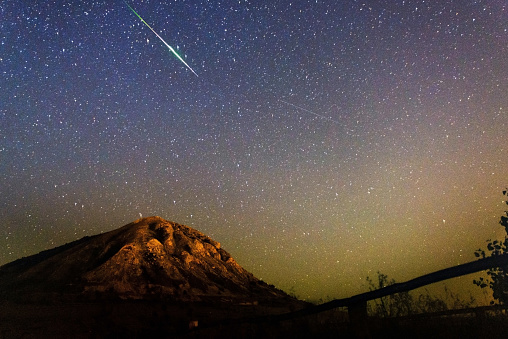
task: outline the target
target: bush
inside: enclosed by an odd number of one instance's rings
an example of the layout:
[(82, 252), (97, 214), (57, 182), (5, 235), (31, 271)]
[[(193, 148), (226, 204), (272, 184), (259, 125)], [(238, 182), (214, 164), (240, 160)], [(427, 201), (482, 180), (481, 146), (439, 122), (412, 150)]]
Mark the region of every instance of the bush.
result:
[[(413, 292), (405, 292), (397, 293), (371, 301), (369, 304), (369, 314), (380, 317), (397, 317), (423, 313), (430, 313), (444, 311), (451, 309), (459, 309), (473, 307), (477, 303), (471, 295), (469, 300), (461, 300), (458, 295), (452, 292), (445, 286), (444, 290), (445, 294), (444, 299), (432, 295), (425, 288), (425, 293), (417, 295)], [(377, 281), (375, 282), (369, 277), (366, 278), (369, 285), (369, 290), (374, 290), (395, 284), (395, 279), (389, 279), (387, 275), (377, 272)]]

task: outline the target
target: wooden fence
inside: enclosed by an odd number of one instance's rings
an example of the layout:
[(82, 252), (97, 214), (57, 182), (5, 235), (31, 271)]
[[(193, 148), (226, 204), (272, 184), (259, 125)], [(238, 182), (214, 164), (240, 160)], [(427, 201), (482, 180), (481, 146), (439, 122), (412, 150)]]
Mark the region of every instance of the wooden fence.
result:
[[(314, 314), (341, 307), (347, 307), (351, 326), (354, 331), (360, 332), (365, 331), (366, 327), (365, 325), (368, 320), (367, 311), (367, 301), (376, 299), (397, 293), (406, 292), (421, 287), (448, 279), (486, 270), (490, 268), (508, 266), (508, 254), (492, 256), (438, 271), (401, 283), (397, 283), (383, 288), (356, 295), (352, 297), (342, 299), (338, 299), (322, 304), (303, 309), (298, 311), (279, 315), (272, 318), (272, 320), (279, 321), (291, 319), (301, 316)], [(465, 313), (474, 313), (473, 308)], [(357, 333), (361, 337), (363, 333)]]

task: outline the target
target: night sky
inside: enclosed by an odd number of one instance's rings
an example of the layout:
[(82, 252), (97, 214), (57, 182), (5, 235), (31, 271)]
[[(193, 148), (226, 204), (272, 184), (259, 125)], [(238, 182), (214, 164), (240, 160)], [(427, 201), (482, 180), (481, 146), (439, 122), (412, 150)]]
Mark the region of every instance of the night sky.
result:
[[(367, 290), (365, 276), (375, 277), (378, 270), (399, 282), (474, 259), (474, 250), (486, 246), (485, 239), (502, 237), (504, 230), (498, 223), (504, 208), (502, 190), (508, 186), (508, 2), (501, 0), (467, 1), (353, 1), (228, 1), (129, 1), (129, 5), (173, 48), (196, 74), (177, 58), (122, 0), (114, 1), (2, 1), (0, 7), (0, 264), (90, 235), (115, 229), (139, 218), (154, 215), (198, 229), (221, 243), (244, 268), (271, 284), (304, 298), (345, 297)], [(473, 286), (471, 278), (463, 283)]]

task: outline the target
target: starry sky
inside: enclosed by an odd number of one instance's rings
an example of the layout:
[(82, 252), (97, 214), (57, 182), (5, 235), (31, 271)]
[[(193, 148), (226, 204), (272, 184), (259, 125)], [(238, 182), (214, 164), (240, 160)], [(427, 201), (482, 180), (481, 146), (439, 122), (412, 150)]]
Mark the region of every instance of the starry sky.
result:
[(131, 10), (123, 0), (113, 1), (2, 1), (0, 9), (0, 265), (79, 238), (118, 228), (143, 216), (155, 215), (196, 228), (216, 240), (246, 269), (267, 282), (305, 298), (346, 297), (368, 290), (365, 276), (374, 277), (378, 270), (399, 282), (474, 259), (474, 252), (490, 238), (502, 238), (504, 230), (498, 223), (504, 208), (502, 190), (508, 186), (506, 130), (508, 126), (508, 3), (502, 0), (456, 1), (395, 0), (391, 1), (287, 1), (134, 0), (127, 2), (196, 73), (191, 72)]

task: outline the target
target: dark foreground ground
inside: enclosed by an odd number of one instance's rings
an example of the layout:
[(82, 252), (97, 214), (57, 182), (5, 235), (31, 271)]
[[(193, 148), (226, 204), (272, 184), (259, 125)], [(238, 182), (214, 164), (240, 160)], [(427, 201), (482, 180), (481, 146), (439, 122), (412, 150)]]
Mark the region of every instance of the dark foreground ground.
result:
[(0, 338), (144, 338), (148, 337), (167, 338), (337, 338), (355, 338), (357, 334), (370, 336), (372, 338), (486, 338), (491, 339), (508, 337), (508, 317), (505, 313), (489, 314), (482, 316), (453, 316), (397, 320), (384, 320), (371, 318), (359, 332), (354, 332), (348, 322), (347, 312), (340, 310), (333, 310), (314, 315), (279, 321), (274, 320), (271, 316), (291, 311), (289, 307), (278, 305), (256, 305), (184, 303), (170, 305), (156, 302), (125, 302), (120, 301), (105, 303), (26, 304), (0, 303)]

